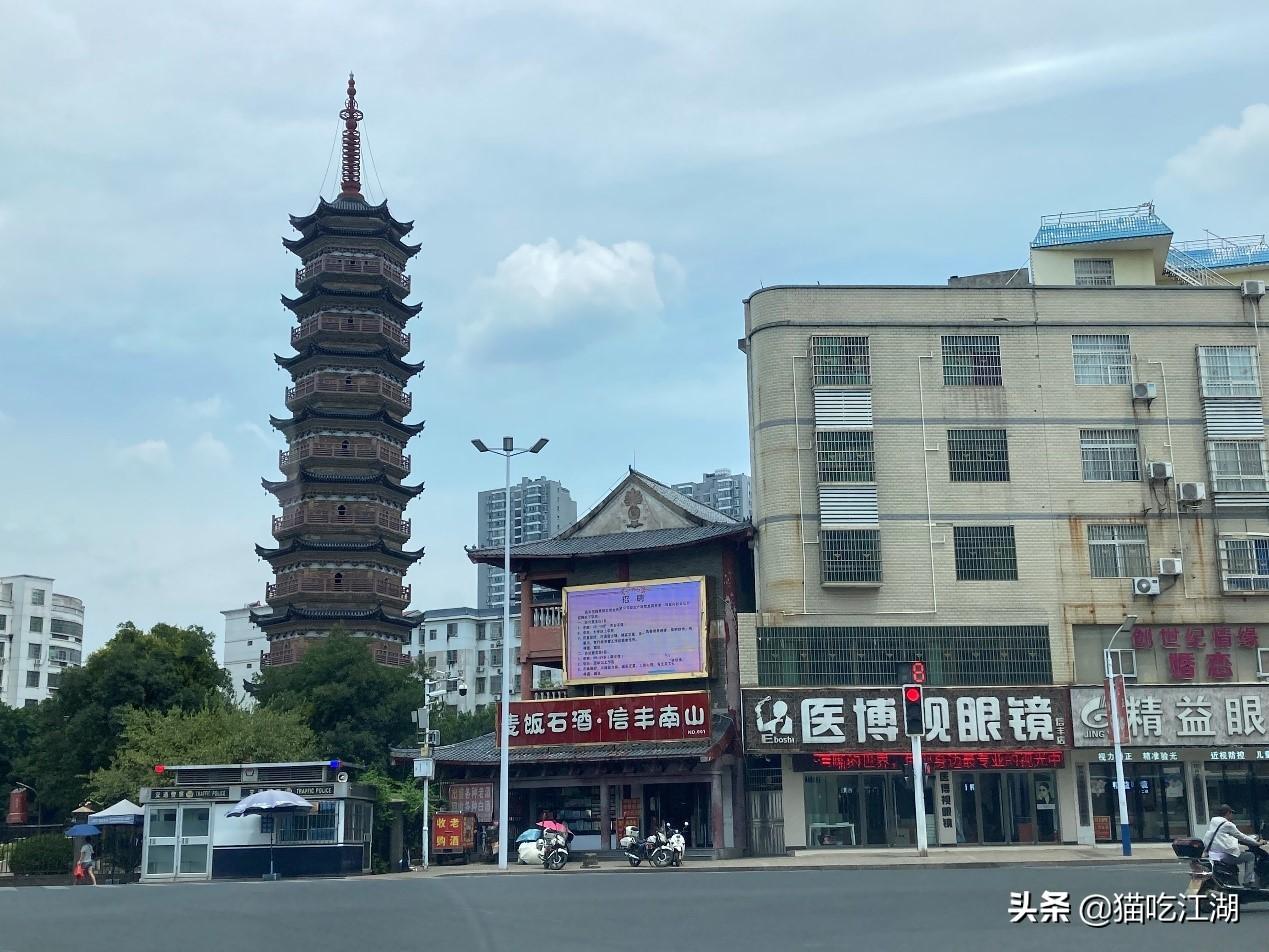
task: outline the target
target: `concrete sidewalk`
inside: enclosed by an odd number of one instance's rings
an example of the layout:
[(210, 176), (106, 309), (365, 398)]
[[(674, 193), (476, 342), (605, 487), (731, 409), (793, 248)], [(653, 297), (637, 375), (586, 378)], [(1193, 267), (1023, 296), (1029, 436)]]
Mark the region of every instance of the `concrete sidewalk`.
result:
[[(871, 849), (803, 850), (793, 855), (770, 857), (752, 857), (728, 860), (688, 860), (683, 869), (705, 871), (771, 870), (776, 869), (844, 869), (920, 867), (961, 868), (1039, 865), (1095, 865), (1129, 863), (1177, 862), (1170, 844), (1151, 843), (1134, 845), (1132, 857), (1124, 857), (1118, 844), (1101, 846), (1017, 846), (932, 848), (928, 857), (918, 857), (913, 849)], [(488, 863), (450, 866), (433, 866), (427, 871), (417, 870), (378, 878), (414, 878), (423, 876), (478, 875), (498, 874), (497, 867)], [(580, 853), (574, 855), (563, 872), (577, 874), (596, 872), (661, 872), (645, 864), (633, 869), (624, 860), (604, 858), (596, 869), (582, 869)], [(509, 873), (543, 873), (540, 866), (511, 865)]]

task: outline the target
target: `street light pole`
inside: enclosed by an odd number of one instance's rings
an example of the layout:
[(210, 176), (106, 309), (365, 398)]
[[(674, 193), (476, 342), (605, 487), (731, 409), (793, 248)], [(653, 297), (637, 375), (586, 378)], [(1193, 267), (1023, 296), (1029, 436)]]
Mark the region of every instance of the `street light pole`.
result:
[[(1131, 831), (1127, 813), (1127, 798), (1122, 743), (1128, 725), (1120, 723), (1119, 693), (1112, 661), (1112, 650), (1115, 640), (1123, 631), (1136, 623), (1138, 615), (1128, 615), (1112, 636), (1104, 653), (1104, 665), (1106, 680), (1108, 713), (1114, 747), (1122, 855), (1131, 857)], [(1118, 678), (1126, 699), (1126, 685), (1121, 671)]]
[(503, 871), (508, 869), (509, 804), (510, 688), (511, 666), (510, 591), (512, 585), (510, 556), (512, 523), (511, 508), (511, 457), (527, 453), (539, 454), (549, 440), (541, 437), (529, 448), (515, 448), (513, 437), (505, 436), (500, 450), (491, 448), (478, 439), (472, 439), (472, 443), (480, 453), (491, 452), (505, 456), (503, 615), (502, 671), (499, 728), (499, 825), (498, 868)]

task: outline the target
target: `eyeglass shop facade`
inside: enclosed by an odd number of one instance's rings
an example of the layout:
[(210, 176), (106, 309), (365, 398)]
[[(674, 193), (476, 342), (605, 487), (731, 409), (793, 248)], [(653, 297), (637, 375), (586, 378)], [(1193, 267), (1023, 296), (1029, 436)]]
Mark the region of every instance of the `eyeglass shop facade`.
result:
[[(373, 787), (349, 781), (347, 773), (324, 762), (269, 764), (166, 766), (162, 775), (174, 781), (173, 785), (141, 788), (139, 802), (145, 808), (141, 882), (205, 881), (212, 879), (258, 878), (269, 871), (271, 845), (275, 871), (284, 877), (353, 875), (370, 871), (375, 792)], [(288, 815), (231, 817), (226, 814), (244, 797), (263, 790), (287, 790), (315, 804), (314, 812)]]
[(790, 849), (915, 846), (919, 822), (924, 824), (929, 846), (1064, 842), (1064, 826), (1074, 829), (1070, 818), (1063, 818), (1061, 783), (1070, 752), (1068, 690), (1050, 686), (926, 688), (924, 702), (923, 783), (926, 815), (918, 821), (915, 812), (910, 739), (903, 735), (899, 688), (745, 689), (745, 748), (750, 757), (779, 758), (784, 847)]

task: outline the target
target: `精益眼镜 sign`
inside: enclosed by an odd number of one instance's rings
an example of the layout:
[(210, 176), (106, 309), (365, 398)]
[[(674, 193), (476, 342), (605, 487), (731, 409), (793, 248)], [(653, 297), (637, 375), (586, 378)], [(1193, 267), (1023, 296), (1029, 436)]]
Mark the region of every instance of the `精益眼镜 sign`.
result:
[(565, 637), (564, 654), (566, 684), (619, 682), (707, 676), (706, 651), (705, 585), (703, 576), (652, 581), (571, 587), (564, 590)]

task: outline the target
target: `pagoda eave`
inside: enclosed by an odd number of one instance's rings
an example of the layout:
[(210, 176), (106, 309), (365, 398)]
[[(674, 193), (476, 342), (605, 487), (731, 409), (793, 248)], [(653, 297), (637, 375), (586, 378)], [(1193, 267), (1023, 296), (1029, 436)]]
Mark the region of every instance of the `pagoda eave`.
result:
[(350, 298), (359, 303), (377, 303), (394, 309), (401, 318), (402, 325), (410, 318), (418, 315), (422, 309), (422, 304), (408, 304), (381, 288), (374, 291), (358, 291), (342, 288), (323, 288), (308, 291), (295, 298), (280, 295), (281, 303), (299, 317), (303, 318), (314, 312), (322, 309), (322, 298), (345, 299), (337, 302), (344, 305)]
[(328, 348), (318, 344), (310, 344), (298, 353), (291, 356), (274, 355), (275, 364), (289, 370), (301, 367), (307, 361), (322, 358), (350, 359), (383, 362), (404, 373), (412, 376), (425, 369), (425, 362), (411, 363), (397, 356), (390, 348), (384, 347), (369, 352), (347, 351)]
[(388, 225), (401, 236), (409, 234), (413, 230), (414, 222), (403, 222), (396, 220), (389, 211), (386, 200), (376, 205), (371, 205), (362, 198), (341, 197), (332, 202), (319, 197), (318, 207), (312, 212), (302, 216), (290, 215), (288, 217), (293, 227), (302, 232), (308, 225), (331, 218), (373, 218)]
[(426, 425), (426, 420), (411, 424), (395, 418), (385, 411), (342, 411), (331, 408), (320, 408), (308, 407), (286, 419), (270, 415), (270, 424), (276, 429), (284, 434), (308, 423), (316, 424), (323, 423), (339, 425), (381, 426), (411, 438), (423, 431)]

